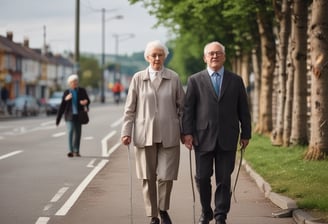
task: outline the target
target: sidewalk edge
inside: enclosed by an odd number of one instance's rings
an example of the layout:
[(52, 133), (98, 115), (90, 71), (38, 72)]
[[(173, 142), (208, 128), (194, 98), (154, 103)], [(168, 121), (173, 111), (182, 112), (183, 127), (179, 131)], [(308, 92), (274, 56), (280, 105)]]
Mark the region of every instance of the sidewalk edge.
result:
[(293, 217), (294, 221), (298, 224), (328, 224), (326, 223), (315, 222), (320, 219), (318, 219), (311, 216), (311, 215), (304, 211), (300, 209), (298, 209), (296, 201), (285, 196), (279, 194), (272, 191), (270, 184), (265, 181), (259, 174), (252, 169), (245, 159), (243, 159), (243, 165), (246, 171), (255, 182), (259, 188), (270, 201), (282, 209), (292, 209), (293, 211)]

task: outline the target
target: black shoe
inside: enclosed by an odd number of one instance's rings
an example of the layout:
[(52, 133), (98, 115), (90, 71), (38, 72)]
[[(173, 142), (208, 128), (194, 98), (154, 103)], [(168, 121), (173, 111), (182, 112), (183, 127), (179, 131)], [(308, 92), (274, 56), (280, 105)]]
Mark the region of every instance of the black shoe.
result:
[(160, 222), (159, 218), (155, 217), (152, 217), (151, 220), (150, 224), (160, 224)]
[(162, 210), (159, 211), (161, 219), (161, 224), (172, 224), (169, 214), (168, 215), (167, 211), (160, 211)]
[(218, 220), (217, 219), (216, 224), (226, 224), (225, 220)]
[(206, 215), (203, 213), (202, 213), (199, 219), (199, 220), (198, 224), (209, 224), (209, 223), (213, 218), (213, 214)]
[(73, 153), (71, 152), (70, 152), (66, 155), (69, 157), (73, 157)]
[(76, 152), (75, 151), (74, 156), (79, 157), (81, 157), (80, 153), (78, 152)]

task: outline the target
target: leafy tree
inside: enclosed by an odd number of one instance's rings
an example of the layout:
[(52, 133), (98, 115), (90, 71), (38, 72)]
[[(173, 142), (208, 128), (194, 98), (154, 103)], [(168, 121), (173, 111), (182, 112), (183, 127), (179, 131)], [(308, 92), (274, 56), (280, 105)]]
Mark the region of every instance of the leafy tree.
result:
[(277, 48), (278, 54), (278, 73), (277, 71), (278, 79), (277, 102), (277, 107), (276, 124), (274, 129), (272, 133), (272, 144), (279, 146), (283, 145), (283, 138), (285, 119), (284, 121), (284, 116), (287, 111), (285, 112), (286, 107), (287, 83), (287, 67), (288, 45), (288, 41), (291, 31), (291, 0), (274, 0), (274, 6), (276, 19), (278, 23), (279, 34), (278, 36), (279, 40), (279, 44)]
[(314, 0), (312, 8), (312, 16), (310, 28), (311, 61), (312, 62), (311, 107), (311, 135), (309, 147), (306, 155), (306, 159), (313, 160), (318, 160), (326, 158), (328, 153), (328, 140), (327, 136), (328, 132), (328, 112), (327, 114), (328, 106), (328, 90), (327, 86), (328, 82), (328, 62), (328, 18), (326, 14), (328, 10), (328, 1), (324, 0)]
[(307, 129), (307, 63), (306, 65), (307, 57), (307, 40), (308, 6), (308, 0), (293, 0), (293, 15), (292, 26), (295, 26), (295, 34), (292, 40), (295, 44), (295, 48), (293, 48), (292, 55), (292, 62), (294, 66), (295, 71), (294, 78), (294, 90), (293, 111), (291, 135), (290, 140), (292, 144), (297, 145), (299, 144), (304, 145), (308, 144)]
[(80, 59), (81, 80), (80, 81), (81, 86), (87, 87), (98, 88), (99, 88), (99, 86), (101, 70), (98, 63), (97, 59), (93, 58), (94, 57), (81, 56)]

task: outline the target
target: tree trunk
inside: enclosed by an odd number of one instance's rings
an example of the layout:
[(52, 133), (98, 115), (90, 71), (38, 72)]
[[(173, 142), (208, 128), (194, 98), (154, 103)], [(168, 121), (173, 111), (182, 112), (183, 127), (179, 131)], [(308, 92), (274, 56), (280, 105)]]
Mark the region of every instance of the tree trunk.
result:
[(324, 0), (314, 0), (312, 4), (312, 18), (310, 30), (311, 61), (312, 63), (311, 108), (311, 134), (310, 143), (305, 158), (311, 160), (318, 160), (323, 159), (327, 156), (328, 152), (328, 87), (327, 89), (328, 83), (328, 17), (325, 15), (328, 11), (328, 1)]
[(255, 47), (252, 51), (253, 78), (253, 84), (254, 91), (250, 92), (254, 95), (251, 96), (252, 102), (251, 100), (252, 112), (252, 119), (254, 123), (258, 123), (259, 111), (259, 95), (261, 87), (261, 83), (260, 74), (261, 72), (259, 62), (259, 57), (257, 53), (257, 49), (256, 51)]
[(279, 85), (277, 93), (278, 94), (277, 99), (277, 112), (275, 129), (272, 133), (271, 140), (273, 145), (281, 146), (283, 143), (284, 118), (285, 109), (286, 93), (286, 86), (287, 76), (286, 71), (287, 63), (288, 39), (290, 34), (291, 26), (290, 28), (291, 22), (291, 15), (290, 0), (282, 0), (281, 11), (276, 9), (276, 17), (280, 24), (279, 37), (279, 44), (278, 67), (279, 65), (278, 72), (278, 85)]
[(308, 143), (307, 130), (307, 71), (306, 67), (307, 59), (307, 36), (308, 8), (307, 1), (301, 0), (294, 0), (293, 5), (293, 12), (292, 26), (294, 26), (295, 48), (292, 54), (292, 62), (295, 68), (294, 79), (294, 95), (293, 109), (292, 122), (291, 143), (295, 145), (304, 145)]
[(261, 70), (261, 78), (260, 103), (259, 121), (257, 125), (256, 129), (257, 133), (269, 135), (272, 130), (272, 96), (273, 74), (275, 67), (275, 57), (276, 53), (275, 46), (275, 42), (272, 27), (271, 15), (267, 12), (265, 8), (261, 8), (257, 13), (257, 21), (261, 42), (261, 53), (262, 57)]
[[(292, 42), (293, 38), (291, 36), (289, 39), (288, 53), (287, 62), (287, 73), (286, 94), (285, 108), (284, 115), (283, 139), (283, 146), (289, 146), (290, 144), (291, 127), (292, 119), (293, 96), (294, 70), (294, 66), (291, 62), (291, 54), (292, 50), (295, 46), (294, 42)], [(293, 28), (290, 35), (293, 36), (294, 34)]]
[(250, 57), (249, 53), (245, 52), (244, 51), (242, 55), (241, 68), (241, 75), (243, 79), (243, 80), (246, 88), (248, 91), (250, 83), (249, 82), (249, 76), (250, 70), (249, 55)]

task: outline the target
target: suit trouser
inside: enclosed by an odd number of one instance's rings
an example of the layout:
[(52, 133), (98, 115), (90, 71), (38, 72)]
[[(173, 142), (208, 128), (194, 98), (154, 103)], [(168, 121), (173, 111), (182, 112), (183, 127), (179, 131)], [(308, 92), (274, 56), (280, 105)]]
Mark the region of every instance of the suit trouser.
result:
[(211, 183), (211, 177), (213, 174), (213, 163), (214, 161), (216, 187), (214, 199), (215, 208), (214, 212), (214, 216), (217, 220), (220, 219), (226, 219), (228, 213), (230, 209), (231, 195), (231, 175), (234, 169), (235, 161), (236, 151), (224, 151), (216, 149), (217, 150), (206, 152), (208, 151), (203, 151), (195, 150), (196, 168), (196, 182), (200, 197), (200, 201), (202, 206), (202, 212), (208, 217), (213, 217), (213, 211), (211, 207), (212, 188)]
[(179, 146), (175, 147), (167, 148), (163, 148), (162, 144), (157, 143), (152, 146), (141, 148), (136, 148), (136, 163), (137, 177), (143, 180), (142, 182), (144, 203), (147, 216), (154, 217), (158, 217), (158, 210), (163, 210), (165, 211), (169, 209), (171, 192), (172, 191), (173, 181), (177, 179), (179, 164), (180, 150)]

